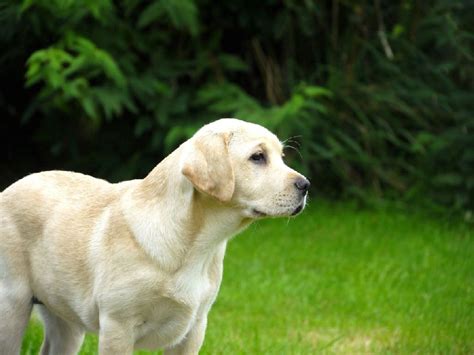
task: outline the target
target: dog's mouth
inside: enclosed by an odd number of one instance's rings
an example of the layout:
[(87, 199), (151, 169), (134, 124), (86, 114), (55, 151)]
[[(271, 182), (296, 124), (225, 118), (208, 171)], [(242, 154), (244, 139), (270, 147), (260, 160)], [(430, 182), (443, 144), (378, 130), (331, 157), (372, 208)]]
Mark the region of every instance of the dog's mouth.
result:
[(303, 209), (303, 203), (301, 204), (295, 209), (291, 215), (292, 216), (294, 216), (301, 212)]
[(256, 217), (264, 217), (268, 216), (267, 214), (263, 212), (256, 209), (253, 209), (252, 212)]
[(257, 219), (269, 217), (292, 217), (297, 215), (304, 210), (306, 204), (307, 196), (305, 195), (298, 201), (294, 201), (297, 203), (289, 203), (285, 206), (284, 204), (278, 204), (273, 208), (268, 209), (264, 207), (255, 205), (248, 209), (246, 213), (248, 217)]
[[(260, 210), (254, 208), (253, 210), (252, 208), (252, 213), (254, 217), (259, 218), (270, 217), (273, 216), (268, 214), (268, 213), (263, 212)], [(282, 215), (278, 214), (274, 217), (288, 215), (292, 216), (296, 216), (298, 214), (303, 210), (304, 206), (304, 202), (297, 206), (291, 214), (281, 214)]]

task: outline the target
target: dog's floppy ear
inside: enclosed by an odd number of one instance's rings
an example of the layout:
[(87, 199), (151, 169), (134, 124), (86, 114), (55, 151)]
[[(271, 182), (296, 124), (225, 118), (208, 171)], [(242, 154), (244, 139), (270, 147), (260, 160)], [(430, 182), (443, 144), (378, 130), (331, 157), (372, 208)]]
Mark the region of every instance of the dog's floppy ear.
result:
[(222, 202), (227, 202), (231, 200), (234, 191), (235, 181), (233, 169), (230, 160), (228, 149), (228, 145), (230, 138), (230, 134), (218, 133), (210, 133), (205, 135), (194, 137), (191, 142), (191, 146), (188, 150), (182, 166), (182, 172), (197, 189), (214, 197)]

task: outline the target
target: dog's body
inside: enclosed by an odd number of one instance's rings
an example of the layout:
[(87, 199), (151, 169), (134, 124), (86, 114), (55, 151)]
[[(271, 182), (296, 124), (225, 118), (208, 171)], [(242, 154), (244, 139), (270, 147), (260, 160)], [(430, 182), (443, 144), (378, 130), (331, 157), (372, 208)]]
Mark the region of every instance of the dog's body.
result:
[(286, 216), (298, 213), (304, 206), (309, 182), (282, 162), (282, 147), (276, 137), (262, 127), (234, 119), (223, 119), (205, 126), (164, 160), (144, 179), (113, 184), (78, 173), (53, 171), (29, 175), (0, 193), (0, 354), (18, 354), (22, 336), (31, 312), (33, 299), (37, 298), (46, 329), (42, 354), (73, 354), (78, 351), (86, 331), (99, 332), (99, 350), (101, 354), (130, 354), (135, 348), (164, 349), (170, 353), (197, 353), (203, 342), (208, 312), (217, 295), (222, 276), (223, 260), (227, 241), (257, 218), (268, 216)]

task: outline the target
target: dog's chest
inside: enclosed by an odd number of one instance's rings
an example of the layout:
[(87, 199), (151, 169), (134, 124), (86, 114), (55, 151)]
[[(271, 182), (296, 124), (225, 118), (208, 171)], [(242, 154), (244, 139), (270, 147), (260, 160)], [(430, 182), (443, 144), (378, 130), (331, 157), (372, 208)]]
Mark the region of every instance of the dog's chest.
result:
[(217, 293), (219, 285), (209, 277), (208, 271), (197, 266), (179, 273), (169, 280), (165, 286), (164, 297), (156, 304), (154, 308), (145, 315), (142, 322), (136, 327), (136, 348), (144, 348), (153, 349), (167, 347), (174, 345), (180, 342), (200, 319), (206, 315)]
[(142, 323), (137, 326), (135, 332), (136, 340), (135, 349), (146, 349), (155, 350), (159, 348), (166, 348), (179, 343), (188, 333), (196, 321), (198, 309), (180, 304), (170, 299), (166, 299), (161, 301), (159, 306), (147, 314)]

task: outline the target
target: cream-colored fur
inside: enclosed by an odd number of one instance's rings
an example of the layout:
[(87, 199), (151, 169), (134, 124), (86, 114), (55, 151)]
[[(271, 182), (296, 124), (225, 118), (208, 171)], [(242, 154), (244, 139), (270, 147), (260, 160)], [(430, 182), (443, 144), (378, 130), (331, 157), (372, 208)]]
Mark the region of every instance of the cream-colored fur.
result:
[(99, 354), (130, 354), (136, 348), (162, 349), (171, 354), (196, 354), (203, 343), (208, 313), (216, 297), (221, 282), (223, 261), (227, 241), (257, 218), (294, 215), (304, 207), (309, 182), (282, 162), (282, 146), (276, 137), (263, 127), (234, 119), (222, 119), (205, 126), (154, 168), (146, 178), (114, 184), (78, 173), (58, 171), (36, 173), (19, 180), (0, 194), (0, 354), (19, 353), (22, 336), (30, 315), (34, 298), (40, 301), (39, 310), (45, 323), (45, 337), (41, 354), (71, 355), (78, 351), (86, 331), (99, 333)]

